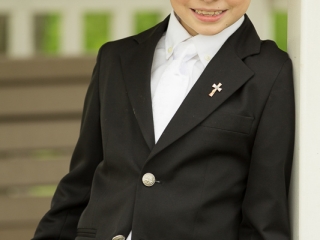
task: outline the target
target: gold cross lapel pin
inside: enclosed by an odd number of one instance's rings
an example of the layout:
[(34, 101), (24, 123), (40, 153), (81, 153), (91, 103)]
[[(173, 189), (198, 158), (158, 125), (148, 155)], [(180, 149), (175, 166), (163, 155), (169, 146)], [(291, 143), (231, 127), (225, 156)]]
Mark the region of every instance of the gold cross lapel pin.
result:
[(214, 88), (210, 94), (209, 95), (210, 97), (214, 97), (212, 96), (214, 95), (216, 91), (221, 92), (222, 90), (221, 86), (223, 85), (220, 83), (218, 85), (214, 84), (211, 86)]

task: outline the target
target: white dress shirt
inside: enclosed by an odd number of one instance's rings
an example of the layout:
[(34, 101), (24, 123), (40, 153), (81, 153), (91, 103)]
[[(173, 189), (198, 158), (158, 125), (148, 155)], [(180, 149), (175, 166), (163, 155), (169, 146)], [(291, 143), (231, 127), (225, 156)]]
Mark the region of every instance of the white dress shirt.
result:
[[(210, 36), (201, 35), (191, 36), (181, 24), (173, 11), (172, 10), (167, 30), (158, 43), (155, 50), (151, 72), (151, 95), (153, 100), (156, 94), (158, 94), (157, 88), (162, 77), (170, 64), (173, 60), (173, 54), (177, 46), (181, 43), (187, 40), (192, 41), (196, 48), (197, 55), (184, 64), (187, 64), (186, 68), (192, 66), (192, 69), (189, 71), (190, 75), (188, 79), (188, 84), (187, 91), (183, 90), (183, 93), (178, 94), (180, 99), (175, 100), (179, 102), (179, 104), (171, 104), (175, 108), (170, 112), (176, 112), (178, 108), (176, 107), (183, 101), (210, 61), (216, 54), (229, 37), (240, 27), (244, 20), (244, 16), (242, 17), (235, 23), (218, 34)], [(164, 129), (163, 127), (157, 129), (156, 122), (154, 122), (155, 128), (155, 142), (157, 142), (161, 135)], [(181, 90), (178, 85), (174, 91), (177, 92), (181, 91)], [(153, 112), (156, 108), (162, 106), (156, 105), (153, 104)], [(132, 231), (130, 233), (127, 240), (131, 240)], [(163, 98), (166, 98), (166, 93), (161, 92), (160, 94), (163, 94)], [(166, 124), (168, 124), (171, 119), (167, 117)], [(194, 62), (190, 65), (190, 61)]]
[[(156, 94), (158, 86), (162, 76), (170, 64), (173, 60), (173, 53), (179, 44), (187, 40), (193, 42), (196, 48), (197, 54), (193, 60), (197, 61), (193, 64), (191, 74), (189, 77), (188, 90), (183, 94), (179, 94), (182, 99), (175, 100), (181, 103), (187, 95), (204, 70), (207, 65), (216, 54), (228, 38), (240, 27), (244, 20), (244, 17), (241, 18), (234, 24), (218, 34), (210, 36), (198, 35), (192, 37), (180, 23), (173, 11), (172, 10), (167, 31), (159, 41), (155, 50), (151, 72), (151, 95), (153, 100)], [(164, 129), (163, 127), (157, 127), (156, 125), (158, 121), (154, 121), (155, 127), (155, 141), (157, 142), (161, 135)], [(182, 90), (178, 87), (173, 92), (178, 92)], [(166, 98), (165, 93), (162, 93), (164, 99)], [(177, 108), (171, 110), (176, 113)], [(168, 124), (172, 116), (169, 117), (167, 124)], [(153, 105), (153, 108), (160, 106), (158, 105)], [(173, 104), (170, 106), (174, 107), (177, 105)], [(187, 69), (190, 66), (186, 66)]]

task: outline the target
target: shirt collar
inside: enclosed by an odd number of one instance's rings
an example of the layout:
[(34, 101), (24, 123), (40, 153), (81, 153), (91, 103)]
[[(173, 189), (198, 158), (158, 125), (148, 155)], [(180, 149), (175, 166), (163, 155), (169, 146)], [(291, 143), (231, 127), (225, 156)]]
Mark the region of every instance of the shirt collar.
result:
[(232, 25), (225, 29), (221, 32), (215, 35), (207, 36), (199, 34), (193, 37), (192, 37), (180, 23), (175, 14), (172, 10), (171, 14), (165, 40), (166, 60), (170, 58), (176, 46), (180, 43), (190, 38), (193, 42), (197, 50), (198, 55), (203, 65), (206, 66), (210, 61), (216, 54), (229, 37), (241, 26), (245, 18), (243, 16), (236, 22)]
[(166, 59), (169, 59), (172, 55), (175, 48), (178, 44), (192, 37), (180, 23), (175, 14), (173, 10), (171, 13), (167, 31), (166, 34), (165, 41)]

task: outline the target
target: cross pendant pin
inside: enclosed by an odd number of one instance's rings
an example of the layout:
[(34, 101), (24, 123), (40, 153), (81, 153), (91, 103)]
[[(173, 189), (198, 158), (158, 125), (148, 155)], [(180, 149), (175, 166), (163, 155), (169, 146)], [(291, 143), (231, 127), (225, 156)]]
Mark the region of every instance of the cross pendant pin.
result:
[(212, 98), (216, 91), (217, 91), (221, 92), (222, 90), (221, 86), (223, 85), (220, 83), (218, 85), (214, 84), (213, 85), (212, 87), (214, 88), (210, 94), (209, 93), (210, 98), (211, 96)]

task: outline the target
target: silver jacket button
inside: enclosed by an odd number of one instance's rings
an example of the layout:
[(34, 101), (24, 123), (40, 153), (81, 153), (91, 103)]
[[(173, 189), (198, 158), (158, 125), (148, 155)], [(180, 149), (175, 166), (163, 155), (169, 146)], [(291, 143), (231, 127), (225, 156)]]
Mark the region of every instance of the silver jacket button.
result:
[(143, 175), (142, 181), (144, 185), (148, 187), (152, 187), (155, 184), (156, 180), (154, 175), (150, 173), (147, 173)]
[(126, 239), (125, 236), (121, 235), (119, 235), (115, 236), (112, 240), (125, 240)]

